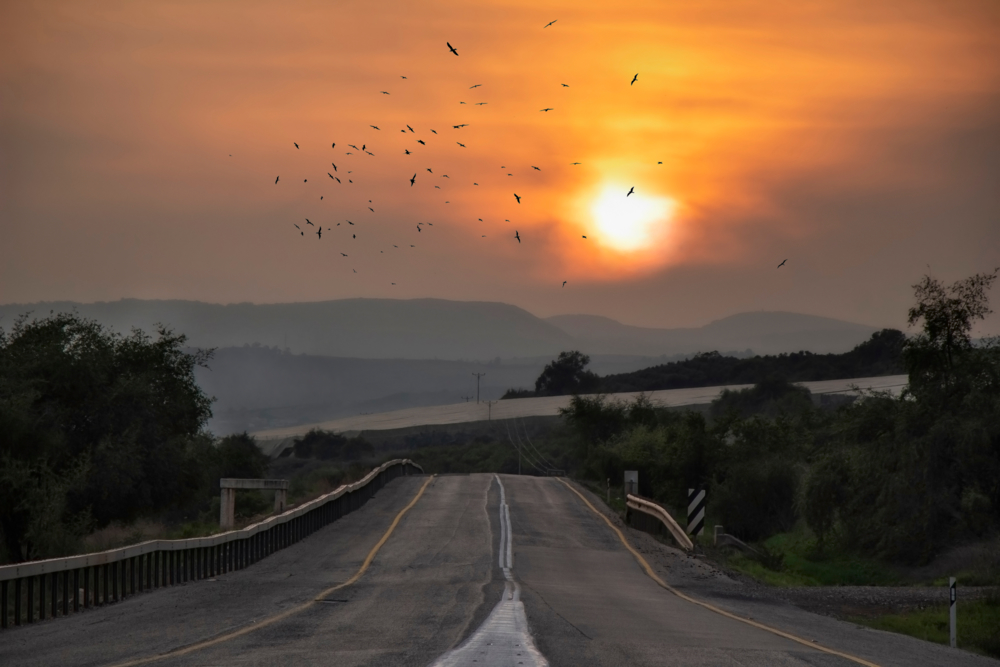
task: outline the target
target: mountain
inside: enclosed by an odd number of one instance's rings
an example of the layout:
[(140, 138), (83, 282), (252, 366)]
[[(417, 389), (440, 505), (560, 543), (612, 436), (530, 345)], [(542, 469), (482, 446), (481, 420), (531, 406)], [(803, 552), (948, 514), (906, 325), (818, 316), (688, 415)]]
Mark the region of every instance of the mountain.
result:
[(606, 317), (590, 315), (564, 315), (545, 318), (548, 322), (558, 327), (576, 340), (581, 350), (613, 354), (644, 355), (648, 356), (715, 351), (725, 352), (751, 350), (757, 354), (775, 354), (805, 350), (817, 353), (839, 353), (848, 351), (868, 338), (878, 328), (824, 317), (784, 312), (753, 312), (733, 315), (696, 328), (657, 329), (625, 325)]
[(193, 301), (124, 299), (119, 301), (89, 303), (59, 302), (0, 305), (0, 325), (7, 329), (20, 314), (31, 311), (37, 316), (71, 310), (125, 333), (134, 326), (151, 333), (158, 322), (187, 335), (189, 344), (196, 347), (235, 347), (250, 343), (287, 348), (299, 354), (388, 359), (485, 359), (555, 355), (574, 344), (572, 337), (559, 328), (513, 305), (490, 302), (464, 302), (435, 299), (394, 300), (388, 299), (351, 299), (306, 303), (217, 305)]

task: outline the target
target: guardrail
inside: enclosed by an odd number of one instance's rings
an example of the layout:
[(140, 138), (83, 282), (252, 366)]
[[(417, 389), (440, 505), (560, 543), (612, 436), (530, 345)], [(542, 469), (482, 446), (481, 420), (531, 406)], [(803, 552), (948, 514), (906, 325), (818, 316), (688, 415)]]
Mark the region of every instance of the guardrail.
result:
[(206, 537), (177, 540), (154, 540), (131, 546), (97, 553), (0, 566), (0, 628), (68, 615), (90, 607), (104, 605), (144, 591), (207, 578), (244, 568), (279, 550), (297, 542), (339, 518), (359, 508), (389, 481), (400, 476), (424, 472), (419, 465), (407, 459), (397, 459), (383, 464), (358, 481), (246, 528)]
[(693, 543), (684, 531), (668, 512), (661, 506), (648, 500), (632, 494), (627, 494), (626, 499), (626, 503), (629, 508), (650, 515), (661, 521), (663, 525), (667, 528), (678, 544), (680, 546), (687, 551), (692, 551), (694, 547)]

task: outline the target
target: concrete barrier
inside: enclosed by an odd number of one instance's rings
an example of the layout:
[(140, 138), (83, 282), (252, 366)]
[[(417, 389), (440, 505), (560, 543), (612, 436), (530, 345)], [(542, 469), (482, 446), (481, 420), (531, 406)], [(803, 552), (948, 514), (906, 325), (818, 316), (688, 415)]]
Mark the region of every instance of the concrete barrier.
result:
[(399, 476), (424, 473), (419, 465), (408, 459), (397, 459), (383, 464), (358, 481), (246, 528), (205, 537), (176, 540), (153, 540), (127, 547), (96, 553), (0, 566), (0, 628), (67, 615), (92, 606), (101, 606), (143, 591), (212, 577), (246, 567), (275, 552), (297, 542), (346, 514), (359, 508), (388, 482)]

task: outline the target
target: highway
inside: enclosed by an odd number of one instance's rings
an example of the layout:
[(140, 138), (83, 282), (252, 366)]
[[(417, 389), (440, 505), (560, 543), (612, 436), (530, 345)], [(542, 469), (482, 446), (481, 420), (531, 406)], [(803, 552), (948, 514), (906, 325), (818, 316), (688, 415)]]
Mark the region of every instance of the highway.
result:
[(745, 594), (744, 587), (697, 559), (622, 526), (594, 496), (567, 481), (551, 478), (483, 475), (408, 476), (392, 481), (366, 505), (302, 541), (247, 568), (218, 578), (141, 594), (117, 604), (0, 633), (0, 665), (477, 665), (746, 665), (1000, 665), (997, 661), (902, 636), (867, 629)]

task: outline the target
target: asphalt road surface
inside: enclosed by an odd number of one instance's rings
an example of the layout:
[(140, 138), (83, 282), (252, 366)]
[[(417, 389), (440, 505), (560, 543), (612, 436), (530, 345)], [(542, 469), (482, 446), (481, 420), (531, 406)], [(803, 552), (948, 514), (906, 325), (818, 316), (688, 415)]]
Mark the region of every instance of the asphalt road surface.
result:
[[(604, 505), (584, 491), (594, 510), (567, 484), (552, 478), (480, 475), (405, 477), (392, 481), (361, 509), (247, 569), (220, 577), (143, 594), (113, 605), (0, 633), (0, 665), (432, 665), (655, 665), (1000, 665), (997, 661), (894, 634), (867, 629), (745, 594), (743, 586), (698, 560), (626, 528), (609, 516), (649, 568), (649, 573), (601, 514)], [(396, 520), (400, 518), (357, 581), (314, 601), (322, 592), (353, 578)], [(684, 599), (652, 579), (650, 573), (692, 601)], [(508, 511), (502, 512), (501, 483)], [(423, 487), (423, 494), (399, 517)]]

